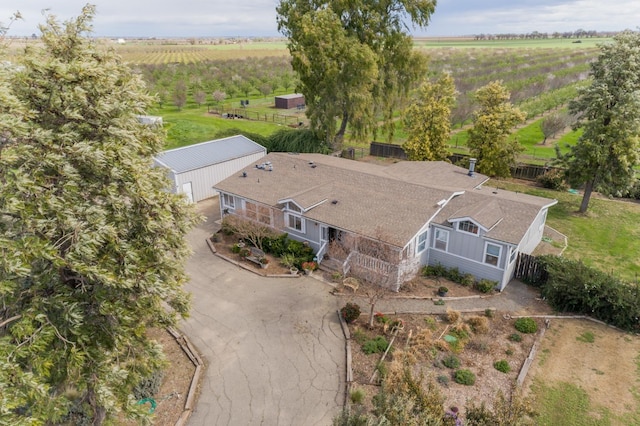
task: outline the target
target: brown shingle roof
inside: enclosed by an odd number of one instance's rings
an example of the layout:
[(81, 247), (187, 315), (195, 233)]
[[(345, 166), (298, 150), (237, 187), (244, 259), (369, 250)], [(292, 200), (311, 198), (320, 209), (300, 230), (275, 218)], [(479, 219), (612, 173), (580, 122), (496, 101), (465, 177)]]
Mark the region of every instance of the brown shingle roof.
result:
[[(437, 218), (444, 222), (459, 209), (487, 202), (487, 197), (499, 199), (485, 189), (471, 189), (488, 179), (482, 175), (470, 178), (464, 169), (443, 162), (404, 162), (383, 166), (317, 154), (300, 154), (270, 153), (259, 161), (272, 163), (273, 171), (258, 169), (254, 167), (245, 168), (246, 177), (242, 177), (242, 171), (216, 185), (216, 189), (276, 207), (281, 200), (292, 199), (305, 209), (316, 205), (304, 214), (308, 219), (328, 224), (337, 228), (380, 239), (400, 247), (405, 246), (438, 210), (437, 202), (449, 199), (455, 191), (466, 190), (464, 195), (455, 197)], [(509, 211), (531, 210), (540, 203), (523, 202), (519, 200), (507, 200), (497, 204), (506, 216), (513, 216)], [(521, 233), (521, 227), (516, 225), (516, 229), (498, 232), (490, 231), (497, 235)], [(550, 200), (534, 197), (548, 204)], [(515, 219), (509, 219), (508, 223), (519, 222)], [(502, 228), (503, 219), (496, 228)], [(516, 198), (527, 199), (524, 194)]]

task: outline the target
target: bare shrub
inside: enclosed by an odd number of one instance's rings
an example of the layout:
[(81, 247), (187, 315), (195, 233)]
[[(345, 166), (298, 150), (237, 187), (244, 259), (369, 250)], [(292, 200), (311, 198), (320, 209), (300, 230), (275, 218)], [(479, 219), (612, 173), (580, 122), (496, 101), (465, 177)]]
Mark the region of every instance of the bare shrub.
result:
[(236, 215), (226, 215), (222, 220), (222, 228), (238, 235), (238, 237), (248, 241), (255, 247), (263, 251), (263, 242), (265, 238), (274, 238), (279, 234), (271, 228), (253, 221), (244, 217)]
[(485, 316), (470, 316), (466, 321), (469, 325), (474, 333), (479, 334), (484, 334), (488, 333), (490, 329), (489, 324), (489, 319)]
[(481, 353), (488, 353), (490, 349), (490, 340), (485, 337), (480, 338), (475, 338), (469, 341), (466, 346), (469, 349)]
[(446, 317), (448, 322), (452, 324), (455, 324), (459, 322), (461, 318), (461, 313), (458, 311), (454, 310), (450, 308), (447, 308), (446, 313)]

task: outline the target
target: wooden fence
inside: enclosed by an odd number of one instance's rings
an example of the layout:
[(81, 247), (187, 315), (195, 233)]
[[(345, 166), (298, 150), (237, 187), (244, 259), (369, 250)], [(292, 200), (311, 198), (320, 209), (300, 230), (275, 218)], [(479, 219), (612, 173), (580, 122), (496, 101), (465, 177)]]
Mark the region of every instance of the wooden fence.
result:
[[(519, 164), (516, 166), (511, 168), (511, 175), (513, 178), (534, 181), (541, 175), (555, 168), (531, 164)], [(400, 145), (389, 144), (377, 142), (371, 142), (370, 149), (370, 155), (379, 157), (405, 159), (407, 158), (406, 154)], [(469, 158), (471, 156), (464, 154), (453, 154), (447, 158), (454, 164), (457, 164)]]
[(233, 108), (225, 109), (209, 108), (209, 113), (218, 114), (223, 118), (234, 119), (244, 119), (277, 123), (279, 124), (293, 126), (299, 126), (301, 122), (301, 118), (296, 115), (290, 115), (274, 113), (263, 113), (242, 108)]
[(518, 279), (530, 284), (539, 284), (547, 280), (547, 273), (538, 260), (536, 256), (520, 253), (518, 257), (514, 273), (514, 278)]

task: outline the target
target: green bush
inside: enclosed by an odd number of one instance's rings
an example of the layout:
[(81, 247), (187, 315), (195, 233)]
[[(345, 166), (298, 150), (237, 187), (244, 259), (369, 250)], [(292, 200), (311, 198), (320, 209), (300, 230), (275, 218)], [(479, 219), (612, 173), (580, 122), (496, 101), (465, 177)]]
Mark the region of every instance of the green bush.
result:
[(422, 268), (422, 275), (426, 277), (442, 277), (447, 276), (447, 268), (441, 264), (437, 263), (439, 264), (433, 265), (427, 265)]
[(518, 318), (515, 322), (514, 327), (520, 332), (525, 334), (529, 334), (537, 332), (537, 323), (533, 319), (528, 317)]
[(451, 354), (447, 356), (442, 360), (442, 364), (448, 368), (453, 369), (460, 367), (460, 359), (456, 356), (452, 354)]
[(361, 311), (358, 304), (348, 302), (340, 311), (342, 316), (347, 323), (351, 323), (358, 319), (360, 315)]
[(357, 405), (361, 404), (364, 400), (365, 396), (365, 392), (361, 389), (358, 388), (353, 390), (350, 393), (350, 399), (352, 403)]
[(358, 328), (359, 329), (354, 330), (352, 334), (353, 339), (359, 344), (361, 345), (368, 340), (368, 338), (367, 334)]
[(473, 287), (475, 284), (475, 276), (469, 273), (467, 273), (461, 276), (460, 284), (466, 287)]
[(460, 283), (462, 279), (462, 275), (457, 267), (453, 267), (448, 270), (446, 275), (448, 279), (454, 282), (459, 283)]
[(561, 191), (565, 191), (569, 189), (569, 187), (565, 181), (564, 171), (557, 169), (553, 169), (544, 173), (546, 174), (541, 175), (536, 179), (539, 184), (545, 188)]
[(437, 378), (437, 382), (444, 386), (448, 386), (450, 380), (449, 376), (445, 375), (438, 375)]
[(459, 384), (470, 386), (475, 384), (476, 378), (475, 374), (469, 370), (465, 369), (460, 369), (455, 372), (454, 377), (454, 381)]
[(139, 400), (141, 399), (155, 396), (159, 392), (162, 381), (164, 377), (164, 372), (159, 369), (152, 372), (149, 377), (144, 378), (137, 384), (133, 390), (133, 394), (135, 399)]
[(507, 337), (511, 341), (516, 342), (520, 342), (522, 341), (522, 337), (520, 334), (516, 333), (513, 333)]
[(498, 360), (500, 361), (496, 361), (493, 365), (495, 369), (503, 373), (508, 373), (511, 369), (510, 365), (509, 364), (506, 360)]
[(485, 279), (481, 279), (480, 281), (476, 283), (476, 289), (481, 292), (484, 293), (489, 293), (493, 291), (498, 284), (498, 282), (490, 280)]
[(543, 266), (545, 273), (541, 279), (542, 295), (553, 308), (561, 312), (569, 312), (589, 315), (607, 323), (631, 332), (640, 332), (640, 292), (635, 284), (627, 283), (622, 281), (616, 277), (587, 266), (581, 262), (557, 256), (540, 256), (537, 261)]
[(376, 338), (368, 340), (362, 345), (362, 349), (365, 354), (370, 355), (368, 354), (380, 353), (384, 352), (387, 348), (389, 344), (387, 340), (382, 336), (377, 336)]

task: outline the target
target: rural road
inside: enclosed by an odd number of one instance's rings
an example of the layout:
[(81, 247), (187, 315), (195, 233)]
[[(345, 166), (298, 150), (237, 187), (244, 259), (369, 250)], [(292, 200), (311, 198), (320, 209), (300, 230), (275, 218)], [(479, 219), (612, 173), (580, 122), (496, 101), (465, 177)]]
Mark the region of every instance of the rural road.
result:
[(201, 384), (201, 393), (195, 409), (189, 420), (189, 425), (330, 425), (335, 414), (339, 412), (344, 401), (345, 371), (345, 343), (336, 313), (339, 300), (331, 296), (327, 285), (311, 278), (265, 278), (248, 272), (213, 255), (204, 240), (214, 229), (218, 211), (217, 200), (198, 204), (200, 211), (210, 216), (208, 221), (201, 224), (188, 235), (194, 253), (186, 264), (191, 280), (185, 289), (193, 294), (191, 317), (180, 324), (182, 330), (196, 346), (207, 365)]

